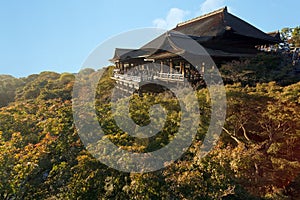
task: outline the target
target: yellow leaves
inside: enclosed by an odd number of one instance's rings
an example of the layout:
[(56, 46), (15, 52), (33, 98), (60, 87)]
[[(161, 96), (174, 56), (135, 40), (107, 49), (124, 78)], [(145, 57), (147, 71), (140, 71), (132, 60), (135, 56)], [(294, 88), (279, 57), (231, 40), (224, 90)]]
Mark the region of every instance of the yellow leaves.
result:
[(287, 173), (292, 173), (297, 174), (297, 172), (300, 172), (300, 162), (298, 161), (289, 161), (285, 159), (281, 158), (278, 158), (272, 157), (271, 160), (274, 167), (278, 170), (285, 170), (289, 172)]
[(75, 159), (77, 159), (79, 163), (87, 161), (91, 159), (90, 156), (86, 155), (79, 155), (81, 156), (77, 156), (77, 158)]

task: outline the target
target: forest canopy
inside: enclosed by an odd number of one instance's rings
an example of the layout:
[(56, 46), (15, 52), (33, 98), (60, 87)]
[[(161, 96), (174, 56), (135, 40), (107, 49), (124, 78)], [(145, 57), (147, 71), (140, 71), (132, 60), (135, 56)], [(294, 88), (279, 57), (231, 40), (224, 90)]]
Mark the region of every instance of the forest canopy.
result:
[[(220, 70), (226, 84), (227, 106), (227, 116), (223, 131), (214, 149), (205, 157), (201, 159), (197, 156), (209, 124), (211, 103), (206, 88), (199, 88), (195, 91), (201, 111), (201, 122), (197, 130), (197, 134), (192, 144), (182, 157), (163, 169), (150, 173), (127, 173), (118, 171), (108, 167), (97, 160), (84, 147), (74, 124), (72, 109), (72, 92), (75, 78), (73, 74), (66, 73), (44, 72), (23, 78), (1, 75), (0, 90), (0, 199), (300, 199), (300, 85), (299, 74), (293, 74), (293, 66), (277, 55), (262, 54), (254, 58), (227, 63), (221, 66)], [(132, 111), (133, 117), (145, 124), (149, 118), (145, 102), (164, 100), (171, 109), (165, 130), (152, 140), (142, 141), (129, 137), (127, 133), (119, 129), (113, 121), (113, 117), (110, 111), (109, 95), (115, 83), (110, 78), (114, 67), (107, 67), (103, 76), (99, 83), (97, 92), (98, 100), (96, 107), (99, 122), (106, 130), (106, 137), (115, 144), (130, 151), (143, 152), (151, 151), (162, 147), (172, 140), (172, 131), (176, 131), (176, 125), (179, 114), (175, 99), (167, 94), (161, 95), (148, 94), (143, 96), (133, 96), (131, 101), (141, 112)], [(97, 77), (97, 71), (89, 68), (80, 72), (82, 81)]]

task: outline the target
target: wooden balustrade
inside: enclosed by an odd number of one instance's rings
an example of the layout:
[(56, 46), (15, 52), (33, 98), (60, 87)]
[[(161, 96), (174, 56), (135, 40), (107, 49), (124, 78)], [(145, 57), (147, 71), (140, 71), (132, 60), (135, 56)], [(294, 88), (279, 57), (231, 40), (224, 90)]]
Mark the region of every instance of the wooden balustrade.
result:
[(133, 76), (135, 75), (119, 74), (114, 74), (113, 78), (114, 77), (116, 79), (128, 81), (139, 82), (147, 81), (151, 81), (155, 79), (169, 81), (184, 81), (185, 77), (188, 80), (199, 80), (203, 78), (201, 74), (188, 74), (182, 75), (184, 74), (164, 73), (157, 73), (157, 75), (156, 76), (144, 74)]
[(169, 80), (174, 81), (172, 80), (176, 81), (174, 80), (183, 81), (184, 79), (184, 78), (183, 74), (179, 74), (167, 73), (158, 73), (158, 77), (157, 77), (158, 79)]

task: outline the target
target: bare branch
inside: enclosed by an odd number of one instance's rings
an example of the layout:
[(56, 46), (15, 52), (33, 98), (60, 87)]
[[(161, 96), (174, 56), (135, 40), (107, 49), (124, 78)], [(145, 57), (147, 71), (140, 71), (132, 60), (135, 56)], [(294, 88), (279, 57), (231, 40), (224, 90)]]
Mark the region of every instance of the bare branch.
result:
[(247, 132), (243, 125), (241, 125), (242, 131), (243, 129), (243, 134), (247, 141), (250, 141), (249, 136), (248, 138)]
[(238, 144), (243, 143), (238, 139), (226, 129), (223, 127), (221, 128), (233, 139), (234, 139)]

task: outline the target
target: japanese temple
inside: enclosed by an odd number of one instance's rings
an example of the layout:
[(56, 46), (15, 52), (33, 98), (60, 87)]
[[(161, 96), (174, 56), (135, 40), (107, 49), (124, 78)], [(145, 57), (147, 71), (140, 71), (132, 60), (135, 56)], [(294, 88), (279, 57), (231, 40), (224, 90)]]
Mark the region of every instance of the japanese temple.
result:
[[(126, 91), (138, 90), (141, 82), (149, 81), (154, 79), (158, 81), (179, 82), (185, 82), (194, 83), (201, 81), (203, 73), (209, 68), (214, 67), (207, 65), (204, 58), (200, 66), (196, 66), (184, 59), (187, 52), (182, 46), (178, 45), (178, 41), (184, 41), (184, 36), (189, 37), (202, 46), (213, 60), (216, 66), (222, 65), (222, 63), (246, 57), (256, 56), (259, 52), (259, 47), (264, 46), (268, 46), (280, 43), (281, 41), (278, 33), (266, 33), (258, 29), (250, 24), (228, 12), (226, 7), (205, 15), (180, 23), (173, 29), (161, 35), (138, 49), (125, 49), (117, 48), (113, 57), (110, 61), (114, 63), (116, 67), (114, 76), (111, 78), (116, 80), (118, 86), (121, 90)], [(168, 66), (167, 70), (162, 66)], [(134, 72), (129, 70), (135, 68)]]

